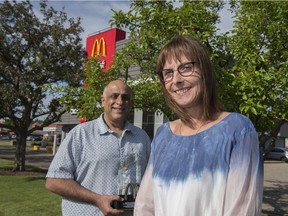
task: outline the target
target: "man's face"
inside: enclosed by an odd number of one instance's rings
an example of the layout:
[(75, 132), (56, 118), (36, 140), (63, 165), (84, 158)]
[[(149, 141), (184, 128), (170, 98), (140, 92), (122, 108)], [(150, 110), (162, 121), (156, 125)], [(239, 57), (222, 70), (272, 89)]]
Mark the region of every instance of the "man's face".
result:
[(132, 99), (131, 92), (127, 86), (126, 85), (126, 84), (120, 81), (116, 81), (110, 83), (101, 98), (102, 105), (104, 109), (105, 115), (105, 117), (107, 117), (106, 121), (115, 122), (120, 122), (120, 123), (124, 122), (130, 110), (131, 106), (131, 101)]

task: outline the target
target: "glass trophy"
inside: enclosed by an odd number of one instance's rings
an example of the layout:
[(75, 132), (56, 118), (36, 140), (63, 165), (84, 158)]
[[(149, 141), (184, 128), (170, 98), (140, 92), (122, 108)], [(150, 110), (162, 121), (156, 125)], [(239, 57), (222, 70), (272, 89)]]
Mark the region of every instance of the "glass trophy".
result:
[(123, 162), (121, 162), (120, 167), (118, 171), (118, 195), (123, 198), (123, 201), (113, 201), (112, 206), (113, 208), (120, 209), (126, 211), (133, 211), (134, 207), (135, 201), (139, 187), (139, 185), (141, 178), (141, 169), (139, 165), (137, 160), (137, 156), (135, 154), (135, 157), (126, 160)]

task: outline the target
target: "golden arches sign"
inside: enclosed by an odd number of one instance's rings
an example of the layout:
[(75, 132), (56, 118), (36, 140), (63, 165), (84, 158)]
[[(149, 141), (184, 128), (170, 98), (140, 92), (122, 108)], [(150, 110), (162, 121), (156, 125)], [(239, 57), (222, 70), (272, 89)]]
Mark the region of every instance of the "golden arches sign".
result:
[[(99, 55), (106, 56), (106, 47), (105, 40), (102, 36), (99, 40), (97, 39), (95, 39), (94, 43), (92, 48), (91, 57), (97, 56)], [(101, 50), (101, 46), (102, 44), (102, 48)]]

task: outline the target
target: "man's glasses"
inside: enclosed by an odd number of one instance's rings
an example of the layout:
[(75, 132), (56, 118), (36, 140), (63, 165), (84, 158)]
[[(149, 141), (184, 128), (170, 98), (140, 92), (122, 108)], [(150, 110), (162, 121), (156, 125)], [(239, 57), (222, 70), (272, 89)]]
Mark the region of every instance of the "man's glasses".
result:
[[(180, 75), (184, 77), (187, 77), (193, 74), (194, 70), (194, 68), (195, 62), (187, 62), (178, 66), (177, 70)], [(172, 69), (163, 69), (161, 78), (163, 82), (168, 82), (172, 80), (174, 76), (174, 70)]]

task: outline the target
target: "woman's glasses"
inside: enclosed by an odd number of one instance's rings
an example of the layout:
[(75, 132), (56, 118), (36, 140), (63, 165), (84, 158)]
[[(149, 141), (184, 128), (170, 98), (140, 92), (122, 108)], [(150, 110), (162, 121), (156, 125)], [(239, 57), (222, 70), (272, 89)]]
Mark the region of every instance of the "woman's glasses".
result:
[[(184, 77), (187, 77), (193, 74), (194, 70), (194, 68), (195, 62), (185, 62), (187, 63), (182, 63), (182, 64), (178, 66), (177, 70), (180, 75)], [(174, 76), (174, 71), (176, 70), (170, 69), (163, 69), (162, 74), (163, 75), (159, 77), (165, 82), (168, 82), (172, 80)]]

